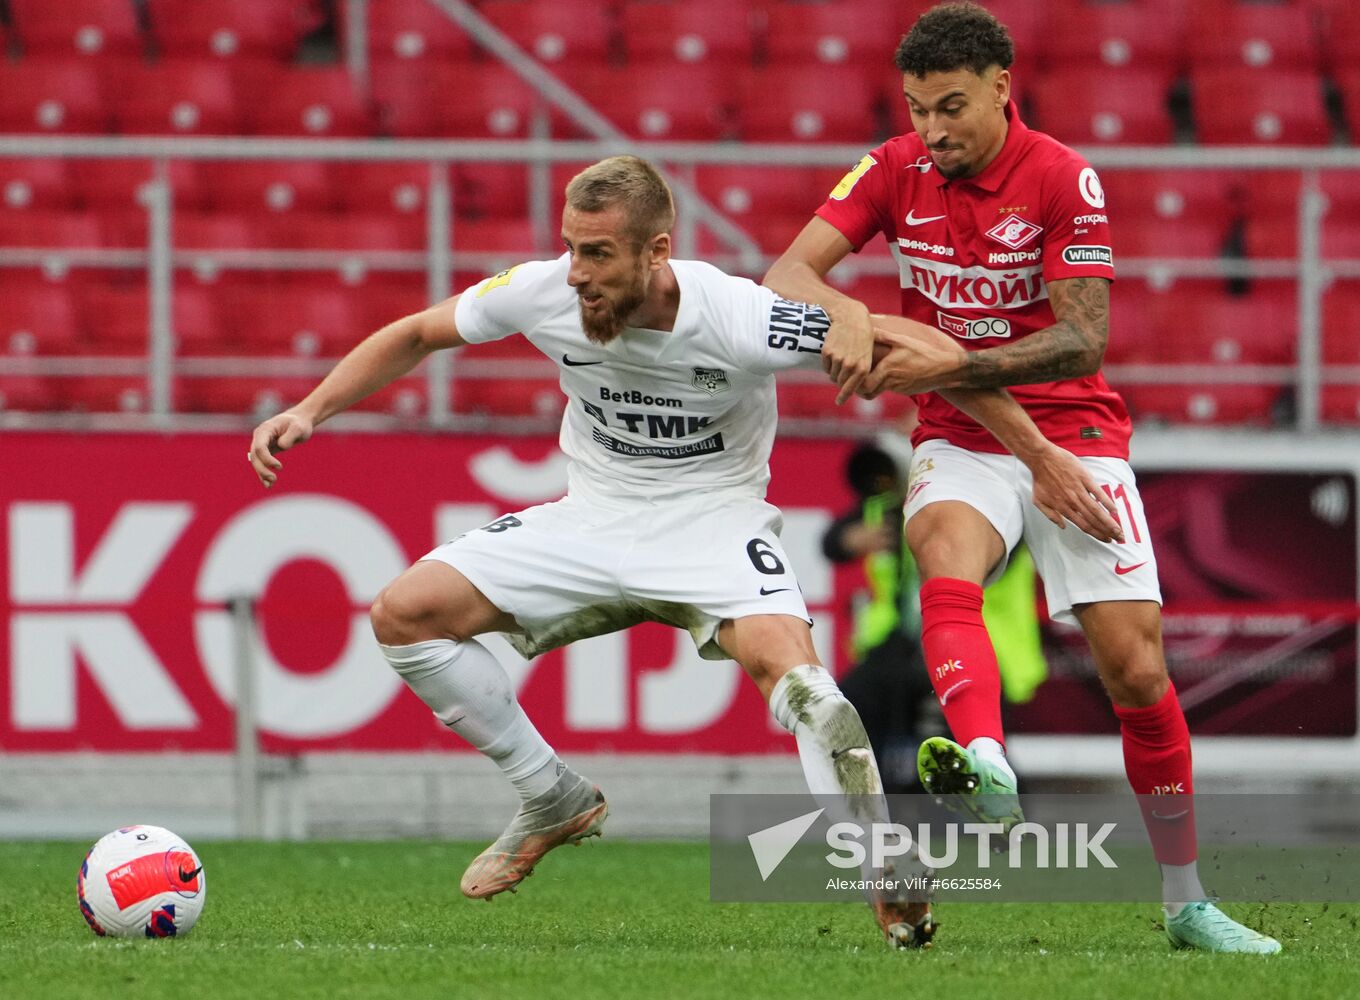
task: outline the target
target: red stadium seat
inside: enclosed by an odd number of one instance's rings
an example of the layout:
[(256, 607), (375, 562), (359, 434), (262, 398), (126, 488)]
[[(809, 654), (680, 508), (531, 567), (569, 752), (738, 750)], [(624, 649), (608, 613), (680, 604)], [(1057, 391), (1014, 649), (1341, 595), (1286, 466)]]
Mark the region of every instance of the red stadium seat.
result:
[(529, 379), (485, 378), (457, 378), (453, 383), (451, 396), (453, 411), (462, 414), (530, 417), (554, 417), (561, 413), (565, 402), (556, 378)]
[(84, 60), (68, 59), (58, 61), (29, 58), (20, 63), (0, 63), (0, 131), (24, 133), (107, 133), (113, 121), (99, 79), (92, 65)]
[(1116, 281), (1111, 290), (1110, 330), (1104, 361), (1106, 366), (1156, 363), (1160, 361), (1161, 328), (1166, 321), (1169, 310), (1166, 303), (1174, 298), (1171, 292), (1154, 287), (1140, 278), (1126, 277)]
[(559, 64), (570, 67), (572, 73), (585, 66), (604, 65), (618, 48), (616, 31), (605, 4), (566, 4), (553, 0), (487, 0), (478, 7), (480, 13), (531, 56), (548, 65)]
[[(1360, 64), (1360, 9), (1350, 0), (1341, 0), (1319, 14), (1320, 30), (1324, 66), (1333, 76), (1343, 76), (1354, 73)], [(1352, 125), (1352, 135), (1360, 134)], [(1360, 111), (1355, 111), (1354, 115), (1360, 116)]]
[(148, 380), (144, 374), (143, 375), (109, 376), (60, 377), (47, 380), (53, 385), (54, 409), (84, 413), (146, 413), (149, 408)]
[(858, 65), (838, 67), (814, 66), (777, 66), (742, 74), (740, 118), (742, 135), (747, 141), (776, 142), (844, 142), (867, 146), (874, 141), (881, 127), (875, 109), (887, 109), (889, 97), (882, 86), (894, 78), (876, 69), (867, 70)]
[(0, 159), (0, 204), (5, 212), (36, 210), (62, 210), (75, 207), (76, 200), (66, 161), (58, 159), (7, 159)]
[(534, 256), (535, 252), (532, 223), (527, 219), (487, 219), (483, 220), (463, 220), (455, 223), (452, 233), (452, 244), (456, 252), (504, 252), (515, 258), (507, 263), (513, 264)]
[(0, 246), (35, 248), (75, 248), (104, 246), (105, 241), (100, 220), (85, 213), (73, 211), (7, 211), (0, 213)]
[(296, 213), (289, 216), (276, 216), (263, 222), (264, 237), (270, 246), (289, 249), (415, 251), (426, 247), (426, 227), (424, 218), (390, 214), (374, 214)]
[(1188, 48), (1192, 67), (1246, 70), (1296, 70), (1316, 72), (1320, 67), (1318, 38), (1315, 33), (1313, 13), (1305, 4), (1273, 3), (1207, 3), (1196, 6), (1190, 18), (1190, 37), (1193, 41)]
[[(145, 285), (112, 284), (91, 286), (86, 292), (82, 303), (87, 327), (91, 332), (91, 348), (101, 354), (131, 356), (147, 352), (150, 336), (149, 295)], [(186, 354), (226, 353), (226, 331), (220, 303), (209, 289), (190, 283), (179, 283), (173, 289), (171, 326), (177, 353)]]
[[(635, 66), (626, 69), (597, 69), (587, 72), (573, 72), (571, 82), (581, 95), (631, 139), (713, 141), (732, 137), (735, 132), (734, 76), (725, 66), (715, 63)], [(574, 134), (574, 126), (568, 126), (566, 135)]]
[(318, 161), (202, 161), (197, 164), (196, 177), (216, 208), (266, 215), (286, 214), (301, 211), (321, 211), (334, 207), (334, 188), (328, 164)]
[(1216, 257), (1224, 252), (1233, 222), (1243, 213), (1246, 196), (1241, 174), (1216, 170), (1112, 170), (1102, 174), (1116, 262), (1132, 257)]
[(1242, 364), (1287, 365), (1295, 363), (1297, 355), (1297, 307), (1293, 283), (1286, 281), (1253, 280), (1247, 294), (1228, 294), (1222, 281), (1179, 281), (1165, 295), (1167, 310), (1159, 327), (1160, 357), (1162, 361), (1225, 365)]
[(176, 248), (190, 250), (256, 249), (270, 245), (269, 235), (258, 223), (258, 219), (236, 214), (184, 211), (175, 213), (173, 228), (173, 241)]
[(372, 331), (364, 327), (357, 310), (360, 293), (352, 289), (313, 286), (308, 284), (283, 283), (246, 286), (236, 290), (229, 307), (229, 319), (234, 343), (249, 353), (282, 354), (302, 357), (337, 356), (346, 352)]
[(242, 118), (232, 75), (226, 66), (203, 61), (170, 60), (154, 65), (130, 65), (119, 67), (109, 75), (108, 84), (120, 98), (113, 104), (117, 127), (125, 134), (170, 134), (229, 135), (241, 132)]
[(1196, 69), (1191, 76), (1194, 112), (1199, 141), (1210, 144), (1240, 144), (1321, 145), (1331, 141), (1331, 127), (1323, 102), (1323, 82), (1315, 72), (1283, 70), (1266, 73), (1248, 73), (1235, 69)]
[(1149, 422), (1200, 425), (1235, 425), (1270, 426), (1276, 422), (1276, 409), (1283, 395), (1282, 387), (1270, 385), (1151, 385), (1145, 384), (1118, 387), (1135, 423)]
[(910, 27), (918, 11), (884, 0), (863, 0), (849, 8), (841, 4), (807, 4), (780, 2), (768, 5), (768, 32), (765, 47), (770, 66), (804, 66), (815, 63), (876, 68), (891, 75), (893, 55), (902, 36)]
[(62, 283), (24, 280), (7, 276), (5, 292), (0, 298), (0, 354), (13, 356), (79, 354), (83, 340), (79, 308), (72, 289)]
[(540, 102), (532, 88), (506, 67), (494, 64), (432, 66), (422, 63), (388, 60), (372, 66), (372, 91), (384, 132), (394, 136), (428, 136), (478, 138), (520, 138), (528, 136), (531, 119)]
[(1166, 106), (1171, 79), (1163, 70), (1105, 70), (1094, 73), (1086, 69), (1044, 73), (1030, 88), (1035, 126), (1070, 144), (1118, 144), (1157, 145), (1169, 143), (1173, 137), (1173, 121)]
[(347, 211), (407, 214), (423, 218), (426, 207), (426, 194), (430, 179), (430, 166), (424, 163), (353, 162), (349, 163), (335, 163), (331, 169), (340, 206)]
[(1096, 78), (1095, 74), (1111, 70), (1147, 70), (1171, 75), (1182, 69), (1187, 55), (1182, 13), (1171, 5), (1136, 2), (1117, 3), (1073, 3), (1049, 19), (1040, 56), (1045, 66), (1055, 70), (1088, 72), (1088, 83)]
[(367, 104), (360, 97), (348, 72), (339, 67), (291, 67), (255, 66), (242, 86), (247, 100), (244, 123), (250, 132), (267, 135), (326, 136), (365, 136), (373, 133), (374, 125)]
[[(367, 27), (370, 58), (374, 61), (400, 59), (427, 66), (465, 60), (473, 54), (475, 46), (465, 31), (427, 0), (383, 0), (367, 5)], [(341, 4), (342, 12), (347, 15), (348, 4)], [(347, 31), (347, 22), (341, 22)]]
[(8, 0), (14, 27), (26, 53), (31, 55), (138, 56), (142, 51), (142, 40), (133, 3), (129, 0)]
[(671, 3), (633, 2), (623, 4), (620, 16), (624, 41), (630, 64), (641, 65), (712, 62), (734, 67), (750, 65), (753, 55), (753, 41), (756, 30), (757, 8), (737, 9), (727, 0), (691, 0)]
[[(1345, 125), (1349, 130), (1353, 141), (1360, 136), (1360, 63), (1352, 63), (1336, 74), (1336, 81), (1340, 94)], [(1356, 30), (1360, 32), (1360, 9), (1358, 9), (1355, 19)], [(1357, 51), (1360, 52), (1360, 42), (1357, 42)]]
[(513, 218), (527, 216), (530, 205), (529, 168), (516, 164), (463, 164), (450, 168), (456, 219)]
[(1323, 298), (1323, 363), (1333, 365), (1360, 365), (1360, 283), (1353, 281), (1338, 281), (1329, 288)]
[(14, 375), (0, 374), (0, 412), (45, 412), (61, 409), (62, 400), (55, 385), (51, 379), (30, 375)]
[[(716, 166), (699, 167), (694, 177), (698, 190), (715, 207), (756, 238), (765, 251), (781, 254), (790, 241), (806, 224), (844, 173), (836, 168)], [(703, 244), (700, 253), (709, 251), (708, 244)]]
[(212, 57), (261, 56), (284, 61), (293, 57), (304, 34), (319, 27), (311, 4), (274, 0), (147, 0), (151, 31), (161, 51), (169, 57)]
[(1327, 202), (1327, 209), (1323, 218), (1322, 249), (1325, 258), (1360, 258), (1360, 171), (1326, 171), (1321, 174), (1321, 190)]
[[(146, 214), (141, 199), (141, 190), (156, 177), (156, 167), (153, 162), (144, 160), (103, 160), (82, 158), (70, 161), (68, 168), (76, 196), (81, 204), (93, 210)], [(199, 180), (199, 165), (195, 161), (175, 160), (167, 163), (167, 177), (172, 189), (173, 202), (176, 207), (205, 207), (211, 203), (211, 194)]]

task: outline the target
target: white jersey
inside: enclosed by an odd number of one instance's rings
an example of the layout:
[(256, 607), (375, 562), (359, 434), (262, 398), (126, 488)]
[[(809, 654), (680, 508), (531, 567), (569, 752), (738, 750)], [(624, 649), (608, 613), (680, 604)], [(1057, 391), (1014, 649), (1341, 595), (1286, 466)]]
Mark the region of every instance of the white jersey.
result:
[(560, 386), (568, 398), (559, 443), (570, 459), (569, 493), (584, 491), (605, 498), (669, 499), (718, 492), (763, 498), (769, 479), (768, 461), (777, 424), (774, 371), (797, 367), (820, 369), (820, 349), (830, 323), (822, 307), (787, 301), (768, 289), (696, 261), (670, 260), (680, 290), (678, 312), (672, 331), (627, 328), (607, 346), (590, 342), (581, 326), (577, 293), (568, 283), (569, 254), (555, 260), (524, 263), (483, 281), (461, 295), (455, 317), (459, 335), (469, 343), (490, 342), (520, 331), (560, 368)]

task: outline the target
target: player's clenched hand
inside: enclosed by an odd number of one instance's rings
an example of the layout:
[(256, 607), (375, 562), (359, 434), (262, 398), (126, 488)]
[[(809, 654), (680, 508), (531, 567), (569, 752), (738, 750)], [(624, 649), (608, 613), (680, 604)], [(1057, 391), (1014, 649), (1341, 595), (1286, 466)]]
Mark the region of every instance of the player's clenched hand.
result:
[(1033, 503), (1050, 520), (1062, 528), (1070, 521), (1090, 536), (1105, 542), (1124, 542), (1123, 531), (1115, 517), (1117, 509), (1112, 499), (1104, 493), (1074, 455), (1060, 447), (1052, 446), (1028, 464), (1033, 477)]
[(855, 302), (856, 307), (834, 316), (822, 347), (821, 356), (824, 370), (839, 387), (836, 403), (841, 404), (855, 394), (872, 367), (875, 335), (867, 308)]
[(966, 352), (952, 338), (935, 328), (903, 317), (876, 315), (872, 317), (875, 342), (873, 369), (860, 385), (859, 395), (871, 399), (886, 391), (904, 394), (925, 393), (945, 384), (966, 358)]
[(276, 454), (308, 439), (314, 430), (312, 422), (299, 414), (289, 411), (275, 416), (261, 423), (254, 431), (248, 458), (261, 483), (267, 488), (274, 484), (283, 465)]

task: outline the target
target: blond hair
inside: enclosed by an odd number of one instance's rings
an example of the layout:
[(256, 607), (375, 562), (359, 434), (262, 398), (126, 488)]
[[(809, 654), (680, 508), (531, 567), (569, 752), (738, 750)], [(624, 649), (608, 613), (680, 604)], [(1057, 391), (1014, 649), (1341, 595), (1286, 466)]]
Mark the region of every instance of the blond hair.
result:
[(601, 160), (577, 174), (568, 184), (566, 190), (566, 204), (577, 211), (593, 213), (620, 206), (626, 213), (626, 234), (639, 246), (658, 234), (670, 232), (675, 222), (674, 201), (668, 185), (651, 164), (636, 156), (620, 155)]

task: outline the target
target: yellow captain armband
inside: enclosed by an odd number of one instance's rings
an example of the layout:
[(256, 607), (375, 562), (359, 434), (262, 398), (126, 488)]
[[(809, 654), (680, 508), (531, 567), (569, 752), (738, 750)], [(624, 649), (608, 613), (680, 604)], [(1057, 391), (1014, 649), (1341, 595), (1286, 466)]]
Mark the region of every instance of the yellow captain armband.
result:
[(505, 286), (509, 284), (513, 274), (520, 265), (503, 270), (481, 282), (475, 293), (475, 297), (479, 298), (496, 288)]
[(870, 155), (866, 154), (839, 182), (830, 194), (830, 198), (834, 200), (843, 200), (848, 196), (858, 181), (877, 161)]

